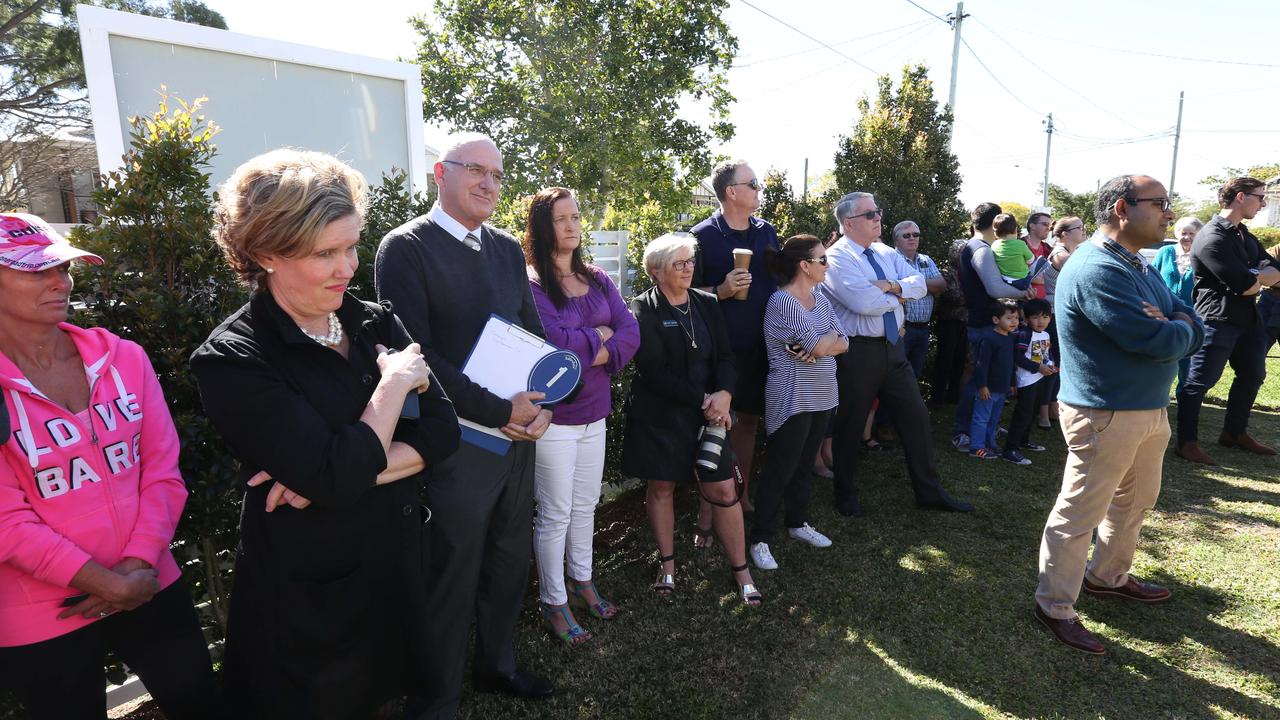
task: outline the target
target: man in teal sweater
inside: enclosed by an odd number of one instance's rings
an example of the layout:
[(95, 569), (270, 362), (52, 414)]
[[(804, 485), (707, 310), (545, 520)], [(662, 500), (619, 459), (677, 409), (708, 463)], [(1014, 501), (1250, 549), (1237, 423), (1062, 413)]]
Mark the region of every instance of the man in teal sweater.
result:
[[(1062, 350), (1061, 427), (1069, 449), (1062, 486), (1042, 536), (1035, 615), (1062, 642), (1085, 653), (1104, 654), (1106, 648), (1080, 623), (1074, 607), (1082, 585), (1086, 593), (1150, 603), (1168, 600), (1171, 591), (1129, 575), (1142, 522), (1159, 494), (1164, 454), (1170, 435), (1168, 390), (1176, 374), (1178, 361), (1194, 352), (1204, 340), (1204, 328), (1192, 309), (1172, 294), (1138, 251), (1161, 240), (1173, 216), (1165, 186), (1148, 176), (1120, 176), (1100, 188), (1095, 214), (1100, 228), (1093, 238), (1080, 246), (1058, 279), (1055, 301)], [(1097, 538), (1092, 559), (1086, 563), (1094, 530)]]

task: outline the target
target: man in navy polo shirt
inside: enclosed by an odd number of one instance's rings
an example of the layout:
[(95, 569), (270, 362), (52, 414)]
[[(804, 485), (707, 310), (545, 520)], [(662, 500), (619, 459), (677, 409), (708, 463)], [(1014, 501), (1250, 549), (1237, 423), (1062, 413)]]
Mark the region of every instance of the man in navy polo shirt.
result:
[[(759, 207), (762, 186), (753, 170), (742, 160), (721, 163), (712, 172), (712, 184), (721, 208), (691, 230), (698, 243), (693, 285), (717, 296), (726, 322), (735, 359), (738, 377), (732, 404), (737, 416), (730, 433), (730, 440), (744, 478), (749, 481), (759, 417), (763, 413), (767, 364), (763, 333), (763, 316), (768, 299), (778, 286), (766, 266), (765, 250), (778, 247), (777, 231), (770, 223), (751, 214)], [(752, 252), (749, 268), (735, 270), (733, 250), (748, 249)], [(699, 513), (699, 527), (706, 529), (709, 512)], [(743, 509), (749, 512), (752, 508), (744, 484)], [(746, 299), (735, 299), (735, 293), (747, 288)]]

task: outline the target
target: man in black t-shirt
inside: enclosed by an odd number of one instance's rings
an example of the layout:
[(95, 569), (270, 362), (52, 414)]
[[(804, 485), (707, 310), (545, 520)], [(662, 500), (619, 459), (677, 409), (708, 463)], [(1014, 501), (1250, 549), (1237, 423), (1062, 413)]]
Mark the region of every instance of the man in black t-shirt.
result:
[(1178, 427), (1176, 455), (1193, 462), (1212, 465), (1217, 463), (1200, 447), (1198, 435), (1199, 414), (1205, 393), (1216, 384), (1229, 361), (1235, 374), (1228, 397), (1224, 427), (1218, 441), (1221, 446), (1238, 448), (1261, 455), (1276, 455), (1275, 450), (1258, 442), (1247, 433), (1249, 416), (1258, 391), (1265, 377), (1265, 356), (1269, 338), (1257, 306), (1258, 292), (1280, 282), (1280, 264), (1266, 253), (1256, 237), (1242, 223), (1254, 217), (1265, 204), (1264, 183), (1254, 178), (1242, 177), (1231, 179), (1218, 193), (1222, 210), (1201, 229), (1192, 244), (1191, 261), (1194, 272), (1194, 305), (1205, 326), (1205, 341), (1191, 360), (1185, 384), (1178, 394)]

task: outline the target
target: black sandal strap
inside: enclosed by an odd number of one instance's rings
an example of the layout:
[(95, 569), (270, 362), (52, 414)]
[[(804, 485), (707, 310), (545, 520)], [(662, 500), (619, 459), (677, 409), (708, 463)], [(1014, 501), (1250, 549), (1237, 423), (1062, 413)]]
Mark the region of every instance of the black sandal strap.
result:
[(730, 571), (736, 572), (740, 572), (748, 569), (748, 564), (744, 563), (738, 566), (732, 566)]
[(665, 562), (671, 561), (675, 559), (675, 553), (668, 555), (664, 556), (660, 556), (658, 559), (660, 563)]

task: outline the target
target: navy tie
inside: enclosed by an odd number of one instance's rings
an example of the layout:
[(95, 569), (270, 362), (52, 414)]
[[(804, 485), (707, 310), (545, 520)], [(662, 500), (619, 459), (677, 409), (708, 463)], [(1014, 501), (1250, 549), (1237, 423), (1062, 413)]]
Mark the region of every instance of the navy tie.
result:
[[(883, 318), (883, 325), (886, 340), (892, 345), (896, 345), (896, 343), (899, 339), (899, 334), (895, 311), (891, 310), (884, 313)], [(877, 279), (882, 280), (887, 280), (886, 276), (875, 259), (873, 250), (869, 247), (864, 250), (864, 254), (876, 275)]]

